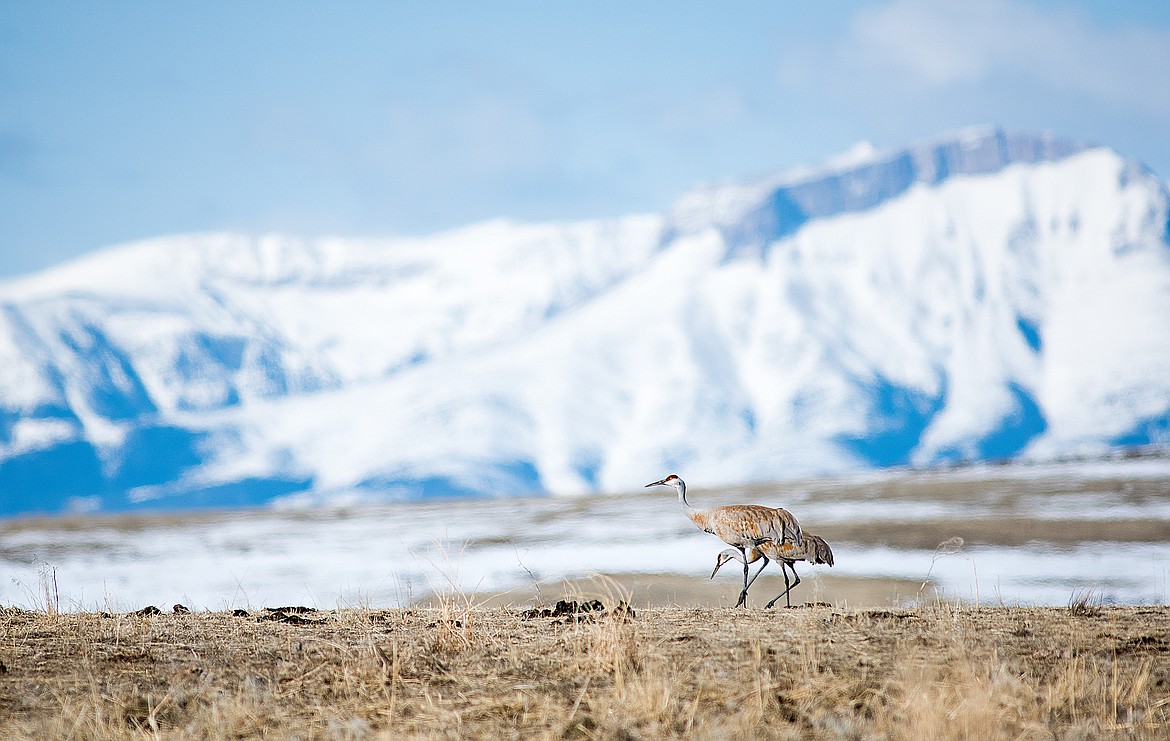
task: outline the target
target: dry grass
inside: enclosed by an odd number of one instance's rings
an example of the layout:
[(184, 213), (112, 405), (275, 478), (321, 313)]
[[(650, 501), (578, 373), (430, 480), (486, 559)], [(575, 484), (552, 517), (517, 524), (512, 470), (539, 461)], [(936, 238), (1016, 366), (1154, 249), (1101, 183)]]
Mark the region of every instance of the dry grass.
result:
[(700, 738), (1167, 738), (1170, 728), (1170, 607), (975, 608), (939, 603), (900, 611), (812, 607), (774, 611), (667, 607), (639, 610), (635, 616), (597, 613), (542, 616), (453, 598), (430, 608), (320, 612), (207, 613), (109, 616), (0, 609), (0, 737), (7, 739), (189, 739)]

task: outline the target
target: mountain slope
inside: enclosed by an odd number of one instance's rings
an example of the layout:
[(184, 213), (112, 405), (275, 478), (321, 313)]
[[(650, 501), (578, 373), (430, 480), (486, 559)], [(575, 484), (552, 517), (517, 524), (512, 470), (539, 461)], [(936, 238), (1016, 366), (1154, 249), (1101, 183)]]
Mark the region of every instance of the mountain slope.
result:
[(260, 503), (278, 497), (428, 496), (621, 490), (675, 469), (695, 483), (726, 483), (888, 465), (922, 465), (1023, 456), (1046, 458), (1166, 441), (1170, 417), (1170, 250), (1167, 189), (1154, 175), (1105, 148), (987, 129), (973, 130), (890, 154), (873, 154), (757, 183), (705, 189), (685, 196), (669, 214), (600, 222), (531, 225), (491, 222), (425, 239), (376, 241), (209, 235), (168, 238), (104, 251), (48, 272), (0, 286), (0, 512)]

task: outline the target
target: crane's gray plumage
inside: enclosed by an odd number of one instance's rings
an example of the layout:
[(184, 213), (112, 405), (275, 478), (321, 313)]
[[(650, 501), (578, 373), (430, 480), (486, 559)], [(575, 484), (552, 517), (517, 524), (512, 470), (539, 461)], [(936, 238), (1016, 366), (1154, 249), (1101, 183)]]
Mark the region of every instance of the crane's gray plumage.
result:
[(795, 516), (785, 509), (756, 505), (731, 505), (702, 510), (692, 507), (686, 498), (686, 484), (676, 475), (672, 474), (661, 480), (645, 486), (670, 486), (676, 490), (682, 510), (696, 526), (708, 533), (715, 535), (738, 551), (740, 561), (744, 563), (744, 587), (736, 606), (746, 606), (747, 589), (750, 585), (747, 552), (765, 543), (773, 543), (802, 549), (803, 543), (801, 527)]
[[(784, 591), (766, 604), (765, 609), (770, 608), (782, 597), (786, 597), (786, 604), (791, 607), (789, 592), (801, 582), (795, 567), (796, 561), (806, 561), (815, 565), (823, 564), (831, 567), (834, 563), (834, 555), (828, 543), (821, 537), (805, 532), (801, 544), (780, 544), (770, 541), (759, 544), (745, 552), (733, 548), (725, 550), (718, 554), (715, 568), (711, 575), (712, 579), (724, 564), (733, 559), (742, 561), (746, 572), (748, 565), (761, 559), (765, 562), (745, 586), (740, 600), (746, 599), (747, 590), (767, 565), (770, 559), (780, 562), (786, 586)], [(795, 581), (789, 582), (787, 570), (791, 570)]]

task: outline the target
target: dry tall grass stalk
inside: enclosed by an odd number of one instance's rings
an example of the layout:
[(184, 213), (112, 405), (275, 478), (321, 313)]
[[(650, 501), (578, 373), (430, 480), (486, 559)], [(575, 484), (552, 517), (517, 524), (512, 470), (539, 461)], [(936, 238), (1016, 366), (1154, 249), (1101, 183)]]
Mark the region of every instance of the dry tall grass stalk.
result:
[(689, 738), (1166, 738), (1170, 721), (1170, 608), (1103, 608), (1091, 617), (1063, 608), (976, 608), (940, 602), (904, 610), (669, 608), (641, 610), (633, 619), (608, 612), (541, 616), (512, 609), (484, 608), (460, 595), (429, 608), (316, 612), (290, 624), (259, 613), (244, 617), (218, 613), (101, 616), (0, 609), (0, 737), (7, 739), (206, 739)]

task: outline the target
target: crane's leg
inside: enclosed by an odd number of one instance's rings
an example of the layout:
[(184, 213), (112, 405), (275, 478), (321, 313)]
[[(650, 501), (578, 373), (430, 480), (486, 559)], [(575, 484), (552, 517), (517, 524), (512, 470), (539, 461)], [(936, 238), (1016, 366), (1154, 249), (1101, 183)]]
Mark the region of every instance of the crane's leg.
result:
[[(795, 569), (794, 564), (787, 562), (782, 562), (782, 571), (785, 577), (786, 588), (785, 591), (778, 595), (765, 606), (766, 609), (771, 607), (782, 597), (786, 597), (786, 606), (791, 607), (790, 596), (791, 590), (797, 586), (800, 582), (799, 576)], [(790, 585), (785, 567), (791, 570), (795, 580)]]
[(763, 563), (757, 572), (753, 575), (749, 581), (746, 581), (744, 590), (741, 593), (737, 606), (744, 605), (746, 601), (747, 591), (767, 565), (770, 563), (769, 559), (761, 553), (760, 556), (763, 561)]
[(795, 588), (801, 581), (799, 576), (793, 564), (789, 564), (789, 567), (792, 572), (794, 579), (792, 586), (786, 591), (786, 606), (791, 607), (790, 595), (791, 589)]
[(779, 595), (774, 598), (765, 605), (765, 609), (771, 608), (778, 600), (782, 596), (787, 595), (791, 588), (787, 572), (787, 562), (781, 562), (782, 574), (784, 578), (786, 589)]
[(750, 580), (747, 584), (747, 589), (751, 586), (770, 561), (767, 557), (761, 554), (761, 559), (764, 561), (760, 568)]
[(744, 606), (746, 610), (746, 600), (749, 583), (749, 565), (745, 547), (740, 547), (740, 551), (743, 556), (743, 570), (744, 586), (737, 602), (736, 607)]

